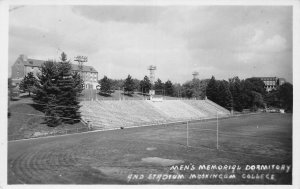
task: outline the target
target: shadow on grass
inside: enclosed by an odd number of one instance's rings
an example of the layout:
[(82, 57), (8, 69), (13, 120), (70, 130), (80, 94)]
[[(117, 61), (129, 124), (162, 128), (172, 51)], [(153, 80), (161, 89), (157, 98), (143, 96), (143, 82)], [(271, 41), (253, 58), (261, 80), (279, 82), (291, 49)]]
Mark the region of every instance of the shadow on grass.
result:
[(150, 95), (145, 93), (137, 92), (136, 94), (143, 96), (150, 96)]
[(18, 98), (32, 98), (34, 96), (30, 95), (31, 96), (27, 95), (23, 95)]
[(131, 93), (121, 93), (121, 94), (129, 97), (133, 97), (133, 94)]
[(19, 98), (11, 98), (10, 101), (18, 101), (22, 99)]
[(111, 97), (111, 94), (109, 93), (104, 93), (100, 92), (98, 93), (100, 96), (107, 97)]
[(44, 111), (45, 105), (35, 104), (29, 104), (30, 106), (34, 108), (34, 109), (43, 113), (44, 113)]

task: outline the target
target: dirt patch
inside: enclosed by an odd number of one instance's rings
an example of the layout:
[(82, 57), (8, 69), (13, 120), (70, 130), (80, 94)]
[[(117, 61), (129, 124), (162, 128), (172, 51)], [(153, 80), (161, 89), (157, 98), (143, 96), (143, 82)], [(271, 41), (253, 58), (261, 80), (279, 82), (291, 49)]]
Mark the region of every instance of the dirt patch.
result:
[(179, 160), (167, 159), (156, 157), (149, 157), (145, 158), (142, 158), (142, 162), (154, 164), (157, 164), (163, 166), (171, 166), (171, 165), (184, 163), (184, 161), (183, 160)]

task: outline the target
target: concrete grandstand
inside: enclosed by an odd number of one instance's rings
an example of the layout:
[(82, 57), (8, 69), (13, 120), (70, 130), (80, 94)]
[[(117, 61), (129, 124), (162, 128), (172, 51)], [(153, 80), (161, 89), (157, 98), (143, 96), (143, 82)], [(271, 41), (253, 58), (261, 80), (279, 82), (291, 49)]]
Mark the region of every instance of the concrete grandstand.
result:
[(126, 101), (108, 100), (100, 101), (81, 101), (81, 109), (82, 119), (86, 122), (90, 122), (93, 128), (98, 129), (110, 129), (124, 127), (124, 128), (128, 127), (146, 125), (165, 123), (177, 121), (181, 121), (213, 118), (220, 117), (225, 117), (230, 115), (230, 112), (224, 108), (209, 100), (166, 100), (159, 102), (148, 100), (124, 100)]

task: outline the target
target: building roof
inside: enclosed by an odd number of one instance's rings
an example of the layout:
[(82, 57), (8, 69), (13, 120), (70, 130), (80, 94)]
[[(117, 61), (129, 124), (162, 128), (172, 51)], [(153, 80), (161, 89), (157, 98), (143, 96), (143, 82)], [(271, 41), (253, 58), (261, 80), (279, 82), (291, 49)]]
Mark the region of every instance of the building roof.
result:
[[(20, 60), (23, 62), (24, 66), (41, 67), (41, 65), (46, 61), (42, 60), (33, 59), (29, 58), (24, 60), (21, 56)], [(87, 66), (83, 65), (82, 70), (82, 71), (87, 72), (94, 72), (99, 73), (91, 66)], [(71, 64), (72, 66), (72, 70), (77, 71), (79, 71), (79, 68), (77, 64)]]
[(268, 81), (277, 80), (277, 77), (256, 77), (254, 78), (258, 78), (264, 81)]

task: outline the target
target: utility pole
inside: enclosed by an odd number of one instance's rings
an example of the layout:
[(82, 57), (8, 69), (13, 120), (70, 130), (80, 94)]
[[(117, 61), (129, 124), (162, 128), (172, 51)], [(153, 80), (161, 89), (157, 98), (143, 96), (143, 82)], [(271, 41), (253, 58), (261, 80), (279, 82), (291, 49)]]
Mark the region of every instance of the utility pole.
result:
[(83, 63), (88, 61), (88, 60), (87, 56), (83, 56), (77, 55), (79, 56), (74, 57), (74, 61), (77, 61), (78, 63), (78, 68), (80, 75), (81, 79), (83, 79), (84, 83), (84, 84), (86, 87), (85, 78), (83, 78), (83, 73), (82, 75), (83, 67)]
[(188, 126), (189, 128), (188, 122), (187, 120), (187, 134), (186, 138), (187, 142), (186, 140), (187, 146), (188, 148), (189, 146), (189, 131)]
[(218, 129), (219, 131), (218, 127), (219, 129), (218, 118), (218, 110), (217, 112), (217, 151), (219, 148), (219, 141), (218, 134), (219, 132)]

